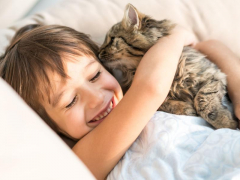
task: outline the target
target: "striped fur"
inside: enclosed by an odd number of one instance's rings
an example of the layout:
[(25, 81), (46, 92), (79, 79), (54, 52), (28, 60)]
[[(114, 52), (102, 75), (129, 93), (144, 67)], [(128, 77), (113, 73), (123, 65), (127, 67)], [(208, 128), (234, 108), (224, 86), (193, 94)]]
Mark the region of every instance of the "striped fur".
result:
[[(234, 119), (233, 115), (226, 107), (222, 105), (222, 100), (226, 94), (226, 76), (216, 65), (211, 62), (202, 54), (190, 47), (184, 47), (181, 57), (179, 61), (178, 68), (175, 77), (168, 95), (165, 101), (158, 110), (161, 110), (170, 113), (182, 115), (194, 115), (201, 116), (215, 128), (228, 128), (237, 129), (237, 123)], [(157, 21), (141, 13), (134, 7), (130, 4), (128, 4), (122, 21), (114, 25), (108, 32), (104, 42), (100, 49), (99, 57), (105, 67), (110, 71), (117, 69), (122, 70), (122, 79), (120, 83), (124, 91), (127, 90), (130, 86), (137, 67), (141, 59), (148, 49), (161, 37), (169, 35), (170, 30), (176, 26), (168, 20)]]

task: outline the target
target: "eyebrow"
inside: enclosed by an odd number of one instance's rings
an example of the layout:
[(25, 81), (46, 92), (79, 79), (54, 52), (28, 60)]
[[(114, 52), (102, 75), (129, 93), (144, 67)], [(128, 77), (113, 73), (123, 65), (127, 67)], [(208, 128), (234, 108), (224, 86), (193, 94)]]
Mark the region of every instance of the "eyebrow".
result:
[(65, 91), (62, 91), (62, 92), (53, 98), (52, 106), (55, 108), (59, 102)]
[[(63, 90), (63, 91), (54, 97), (53, 96), (52, 106), (55, 108), (58, 104), (60, 100), (65, 92), (65, 90)], [(87, 65), (86, 66), (85, 68), (87, 68), (96, 62), (95, 60), (91, 60), (93, 61), (89, 61), (91, 62)]]
[(87, 68), (96, 62), (98, 61), (95, 60), (91, 60), (89, 64), (88, 65), (87, 64), (85, 68)]

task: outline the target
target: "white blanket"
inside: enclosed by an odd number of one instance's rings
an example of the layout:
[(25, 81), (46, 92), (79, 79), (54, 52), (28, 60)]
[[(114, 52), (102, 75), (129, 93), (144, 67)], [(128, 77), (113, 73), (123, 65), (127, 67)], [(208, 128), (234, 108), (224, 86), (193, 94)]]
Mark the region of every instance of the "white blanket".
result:
[(223, 180), (236, 179), (240, 179), (240, 131), (236, 130), (225, 129), (213, 130), (201, 117), (195, 117), (174, 115), (162, 112), (157, 112), (152, 118), (140, 135), (108, 176), (108, 180), (163, 180), (203, 180), (214, 180), (219, 179)]

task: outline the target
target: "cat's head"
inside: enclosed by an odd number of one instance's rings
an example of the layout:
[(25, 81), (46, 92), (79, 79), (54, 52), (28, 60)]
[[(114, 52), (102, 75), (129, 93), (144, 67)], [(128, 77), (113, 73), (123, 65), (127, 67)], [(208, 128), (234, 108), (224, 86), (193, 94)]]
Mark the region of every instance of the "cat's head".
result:
[(114, 25), (108, 32), (106, 36), (103, 44), (100, 49), (99, 57), (105, 66), (111, 69), (117, 68), (120, 69), (124, 68), (131, 69), (136, 68), (138, 64), (142, 57), (149, 48), (160, 38), (169, 34), (169, 32), (174, 26), (170, 21), (166, 20), (158, 21), (153, 19), (148, 16), (141, 13), (132, 5), (128, 4), (126, 7), (122, 21)]

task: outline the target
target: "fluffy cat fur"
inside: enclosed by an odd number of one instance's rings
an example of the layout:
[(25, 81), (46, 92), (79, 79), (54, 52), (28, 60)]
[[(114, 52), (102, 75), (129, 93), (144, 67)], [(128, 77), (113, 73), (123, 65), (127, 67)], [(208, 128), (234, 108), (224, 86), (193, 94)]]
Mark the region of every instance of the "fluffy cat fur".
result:
[[(232, 113), (221, 103), (226, 94), (226, 76), (216, 65), (211, 62), (202, 54), (190, 47), (184, 47), (182, 54), (180, 58), (177, 71), (169, 93), (166, 99), (159, 109), (166, 112), (181, 115), (187, 115), (200, 116), (217, 129), (222, 128), (226, 128), (237, 129), (237, 123), (234, 119)], [(150, 47), (154, 45), (159, 38), (169, 35), (170, 31), (175, 25), (168, 20), (157, 21), (139, 12), (135, 7), (128, 3), (125, 10), (124, 16), (122, 21), (114, 25), (108, 32), (104, 42), (100, 49), (99, 57), (105, 67), (110, 71), (118, 68), (122, 73), (122, 79), (120, 83), (124, 91), (127, 90), (131, 84), (134, 75), (137, 67), (143, 56)]]

